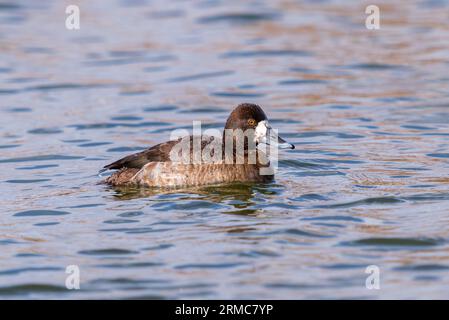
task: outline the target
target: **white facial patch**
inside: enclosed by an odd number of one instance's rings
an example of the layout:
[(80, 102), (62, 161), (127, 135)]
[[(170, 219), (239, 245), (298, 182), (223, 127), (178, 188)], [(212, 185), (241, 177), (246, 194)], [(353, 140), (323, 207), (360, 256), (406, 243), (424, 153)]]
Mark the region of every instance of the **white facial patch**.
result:
[(266, 142), (267, 138), (267, 134), (268, 130), (270, 127), (267, 120), (264, 120), (259, 122), (255, 129), (254, 139), (256, 143), (262, 143)]

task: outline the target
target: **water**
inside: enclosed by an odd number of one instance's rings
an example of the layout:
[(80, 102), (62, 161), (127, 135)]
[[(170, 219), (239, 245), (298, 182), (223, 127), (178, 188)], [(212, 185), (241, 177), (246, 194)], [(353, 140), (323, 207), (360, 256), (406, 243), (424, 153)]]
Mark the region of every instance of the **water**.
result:
[[(377, 2), (381, 9), (381, 30), (366, 30), (364, 5), (357, 2), (323, 1), (125, 1), (76, 1), (81, 10), (81, 30), (71, 32), (64, 28), (66, 1), (1, 1), (0, 6), (0, 298), (226, 298), (449, 298), (449, 223), (449, 100), (448, 3), (440, 1)], [(270, 184), (243, 184), (164, 192), (141, 189), (115, 189), (99, 184), (97, 173), (102, 166), (125, 155), (168, 139), (173, 128), (190, 128), (193, 120), (200, 120), (209, 127), (221, 128), (230, 110), (241, 101), (261, 104), (278, 131), (298, 148), (282, 153), (276, 181)], [(81, 290), (65, 289), (66, 266), (78, 264), (81, 274)], [(379, 266), (381, 290), (368, 290), (365, 286), (367, 265)]]

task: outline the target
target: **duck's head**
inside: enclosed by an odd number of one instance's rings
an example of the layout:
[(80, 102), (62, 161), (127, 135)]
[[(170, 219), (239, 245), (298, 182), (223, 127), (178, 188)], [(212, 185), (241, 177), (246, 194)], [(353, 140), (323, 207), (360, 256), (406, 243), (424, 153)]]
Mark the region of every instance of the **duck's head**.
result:
[(276, 133), (271, 127), (265, 114), (261, 107), (255, 104), (248, 103), (244, 103), (237, 106), (231, 113), (226, 122), (225, 129), (242, 129), (244, 132), (249, 129), (254, 129), (254, 138), (256, 145), (260, 144), (275, 145), (277, 144), (279, 148), (286, 149), (295, 149), (294, 145), (287, 142), (279, 136)]

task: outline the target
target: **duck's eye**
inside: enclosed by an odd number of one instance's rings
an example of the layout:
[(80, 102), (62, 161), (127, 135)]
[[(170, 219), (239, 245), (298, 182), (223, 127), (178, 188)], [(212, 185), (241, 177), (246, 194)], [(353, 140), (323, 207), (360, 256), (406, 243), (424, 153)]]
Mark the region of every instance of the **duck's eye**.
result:
[(248, 119), (248, 125), (251, 126), (255, 126), (256, 122), (256, 120), (255, 120), (251, 118), (252, 119)]

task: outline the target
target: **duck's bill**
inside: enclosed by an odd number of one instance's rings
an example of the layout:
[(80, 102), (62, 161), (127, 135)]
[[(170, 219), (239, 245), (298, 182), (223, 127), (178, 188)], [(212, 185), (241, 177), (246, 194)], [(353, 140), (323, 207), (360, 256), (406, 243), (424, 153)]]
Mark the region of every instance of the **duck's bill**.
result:
[(281, 149), (295, 149), (294, 145), (289, 143), (285, 140), (279, 136), (278, 137), (277, 133), (270, 129), (269, 131), (268, 129), (267, 135), (261, 138), (258, 142), (263, 144), (270, 145), (277, 147)]
[(295, 147), (294, 145), (289, 143), (279, 136), (278, 135), (277, 140), (278, 148), (283, 149), (295, 149)]

